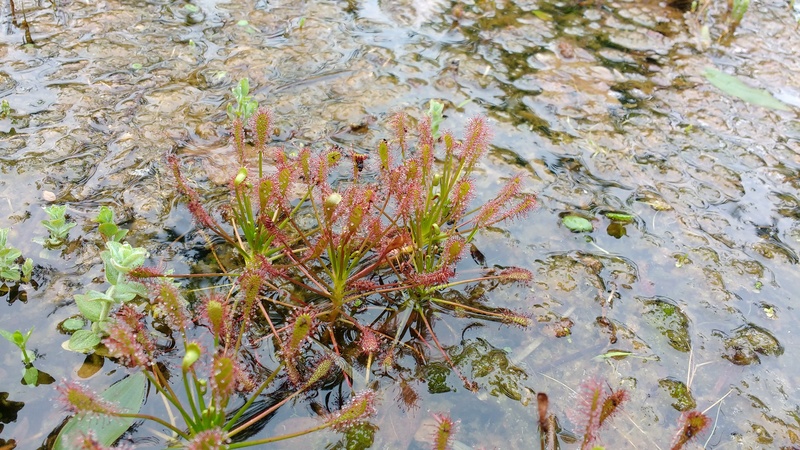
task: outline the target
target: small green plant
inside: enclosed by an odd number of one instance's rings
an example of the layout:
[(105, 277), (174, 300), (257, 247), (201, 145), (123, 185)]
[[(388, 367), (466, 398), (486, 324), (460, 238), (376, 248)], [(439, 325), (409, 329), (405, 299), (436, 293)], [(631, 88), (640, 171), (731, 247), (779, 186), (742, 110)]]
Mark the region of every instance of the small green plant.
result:
[(249, 21), (242, 19), (237, 22), (237, 25), (242, 28), (246, 32), (250, 34), (254, 34), (259, 31), (249, 23)]
[[(236, 101), (236, 106), (229, 104), (227, 108), (228, 115), (232, 120), (237, 118), (243, 121), (249, 120), (253, 115), (258, 107), (258, 104), (249, 94), (250, 87), (248, 78), (243, 78), (232, 90), (232, 92)], [(244, 22), (244, 26), (250, 27), (247, 21), (239, 21)]]
[(4, 98), (0, 104), (0, 119), (3, 119), (7, 117), (11, 114), (11, 108), (9, 102), (5, 99)]
[(81, 315), (91, 323), (90, 328), (76, 330), (72, 335), (67, 346), (71, 350), (81, 352), (88, 352), (94, 349), (107, 334), (107, 327), (111, 324), (110, 315), (114, 306), (129, 302), (138, 296), (144, 298), (147, 294), (147, 290), (143, 284), (128, 278), (128, 274), (133, 270), (141, 267), (148, 256), (147, 250), (140, 247), (133, 247), (128, 243), (119, 242), (125, 235), (127, 231), (118, 228), (113, 222), (114, 215), (110, 209), (103, 207), (94, 221), (98, 222), (101, 235), (106, 239), (105, 245), (106, 249), (100, 253), (104, 265), (105, 279), (110, 285), (105, 292), (90, 290), (85, 294), (78, 294), (74, 296)]
[(750, 0), (729, 0), (729, 4), (730, 14), (728, 20), (728, 34), (733, 35), (736, 29), (737, 29), (749, 7)]
[(105, 241), (121, 242), (127, 234), (128, 230), (119, 228), (116, 224), (113, 210), (106, 206), (102, 206), (98, 214), (94, 220), (98, 225), (98, 230), (103, 237)]
[(49, 237), (42, 242), (45, 247), (56, 247), (66, 242), (70, 230), (78, 224), (67, 221), (65, 216), (67, 207), (66, 205), (52, 205), (44, 209), (50, 218), (40, 222), (50, 233)]
[(33, 259), (27, 258), (20, 266), (19, 262), (21, 259), (21, 251), (13, 247), (7, 245), (7, 240), (9, 229), (0, 229), (0, 281), (20, 282), (21, 281), (26, 283), (30, 281), (33, 269)]
[(13, 333), (2, 329), (0, 329), (0, 335), (19, 349), (21, 353), (21, 358), (24, 365), (23, 380), (26, 385), (33, 386), (37, 384), (39, 376), (39, 371), (32, 365), (37, 355), (32, 351), (27, 349), (26, 345), (33, 331), (33, 327), (25, 334), (18, 330), (14, 331)]
[(443, 120), (443, 114), (444, 104), (441, 103), (435, 100), (431, 100), (429, 103), (428, 117), (429, 115), (431, 122), (431, 134), (433, 135), (434, 139), (438, 139), (440, 137), (439, 128)]

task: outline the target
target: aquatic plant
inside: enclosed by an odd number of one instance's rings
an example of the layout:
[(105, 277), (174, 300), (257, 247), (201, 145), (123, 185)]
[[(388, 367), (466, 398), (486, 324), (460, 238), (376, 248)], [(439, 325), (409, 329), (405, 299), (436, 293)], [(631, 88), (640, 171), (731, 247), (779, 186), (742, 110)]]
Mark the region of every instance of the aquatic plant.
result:
[(82, 316), (91, 323), (90, 329), (77, 329), (71, 336), (66, 348), (80, 352), (89, 352), (95, 348), (108, 333), (108, 328), (113, 321), (109, 319), (114, 307), (129, 302), (138, 296), (143, 298), (148, 294), (142, 283), (129, 279), (128, 274), (143, 265), (149, 253), (143, 248), (131, 246), (128, 242), (119, 242), (128, 231), (118, 229), (113, 222), (113, 213), (109, 208), (101, 209), (95, 221), (99, 223), (99, 229), (105, 240), (105, 250), (100, 253), (104, 266), (105, 279), (110, 285), (105, 292), (90, 290), (84, 294), (75, 294), (75, 302)]
[(456, 422), (451, 419), (449, 415), (445, 414), (434, 414), (434, 418), (436, 422), (436, 429), (433, 435), (433, 449), (438, 450), (446, 450), (451, 448), (452, 440), (456, 430)]
[(128, 230), (119, 228), (115, 221), (115, 216), (113, 210), (106, 206), (101, 206), (97, 216), (92, 220), (98, 224), (98, 231), (102, 236), (105, 241), (121, 242), (127, 234)]
[(729, 0), (728, 34), (732, 35), (738, 27), (749, 7), (750, 0)]
[(20, 264), (22, 253), (16, 248), (8, 245), (7, 238), (10, 230), (0, 228), (0, 281), (20, 282), (29, 282), (33, 271), (33, 261), (30, 257), (26, 259)]
[(20, 330), (15, 330), (13, 333), (2, 329), (0, 329), (0, 335), (19, 349), (21, 358), (24, 365), (23, 378), (24, 383), (28, 385), (36, 385), (39, 375), (38, 370), (32, 365), (37, 355), (32, 351), (27, 349), (27, 343), (33, 332), (33, 327), (28, 332), (23, 334)]
[[(266, 389), (277, 384), (287, 365), (286, 361), (267, 375), (258, 375), (247, 370), (246, 363), (249, 357), (242, 338), (249, 329), (255, 301), (265, 282), (264, 273), (249, 267), (237, 280), (238, 289), (228, 298), (212, 294), (205, 298), (201, 308), (197, 308), (193, 317), (178, 289), (169, 278), (149, 279), (150, 303), (145, 308), (181, 336), (183, 355), (180, 371), (183, 393), (179, 395), (171, 385), (167, 367), (158, 362), (161, 352), (155, 344), (155, 333), (146, 326), (147, 320), (144, 312), (129, 304), (123, 305), (116, 313), (102, 342), (109, 355), (125, 365), (138, 368), (181, 418), (183, 423), (169, 422), (159, 417), (141, 413), (121, 411), (76, 383), (65, 383), (59, 389), (64, 403), (70, 411), (82, 417), (89, 415), (150, 420), (173, 432), (173, 445), (189, 448), (239, 448), (262, 445), (327, 428), (343, 431), (365, 420), (374, 413), (375, 393), (369, 390), (353, 396), (348, 405), (307, 430), (246, 441), (237, 441), (237, 436), (274, 413), (277, 409), (329, 377), (335, 366), (331, 359), (317, 361), (308, 375), (291, 380), (295, 388), (290, 391), (280, 389), (272, 394), (281, 398), (270, 406), (253, 404)], [(213, 344), (207, 347), (201, 341), (189, 337), (189, 329), (195, 323), (200, 324), (213, 335)], [(295, 344), (299, 346), (311, 328), (297, 325), (292, 333)], [(244, 403), (232, 407), (232, 399), (240, 394), (248, 397)], [(63, 435), (62, 441), (72, 438)]]
[(40, 222), (50, 233), (48, 238), (42, 241), (42, 245), (46, 247), (56, 247), (66, 242), (70, 230), (78, 224), (74, 222), (67, 222), (65, 215), (67, 207), (66, 205), (51, 205), (43, 209), (48, 214), (49, 218)]
[(444, 119), (443, 111), (445, 105), (435, 100), (431, 100), (429, 103), (429, 109), (427, 113), (431, 121), (431, 132), (434, 139), (438, 139), (440, 136), (439, 130), (440, 126)]
[[(233, 121), (232, 141), (242, 166), (230, 184), (233, 199), (226, 215), (235, 227), (232, 232), (203, 206), (200, 195), (183, 176), (178, 158), (168, 157), (179, 189), (188, 199), (188, 208), (198, 225), (210, 230), (238, 251), (247, 263), (258, 260), (276, 287), (296, 292), (283, 307), (298, 309), (313, 303), (316, 317), (333, 326), (324, 333), (335, 353), (340, 353), (335, 337), (337, 325), (352, 329), (361, 335), (369, 332), (352, 314), (369, 298), (374, 298), (377, 306), (391, 312), (389, 321), (400, 315), (392, 348), (409, 328), (412, 310), (440, 349), (428, 319), (430, 302), (523, 326), (528, 325), (528, 318), (509, 311), (494, 311), (447, 300), (438, 293), (460, 284), (480, 282), (526, 282), (532, 275), (524, 269), (487, 270), (476, 278), (454, 281), (455, 266), (479, 231), (503, 221), (526, 214), (535, 204), (535, 196), (521, 192), (522, 178), (512, 178), (497, 196), (478, 209), (468, 209), (473, 194), (472, 173), (487, 147), (490, 133), (484, 119), (476, 118), (469, 122), (464, 142), (457, 142), (449, 132), (441, 136), (442, 150), (433, 134), (431, 117), (424, 117), (417, 126), (419, 137), (415, 143), (409, 131), (412, 127), (411, 118), (401, 113), (392, 119), (393, 142), (382, 141), (375, 157), (332, 149), (316, 154), (307, 148), (294, 155), (267, 146), (273, 117), (262, 108), (251, 118), (249, 130), (239, 118)], [(347, 160), (352, 177), (331, 183), (332, 175)]]
[(12, 111), (12, 110), (8, 101), (9, 100), (3, 99), (0, 103), (0, 119), (4, 119), (10, 115)]
[(249, 81), (247, 78), (243, 78), (232, 90), (232, 92), (236, 101), (236, 106), (228, 105), (227, 110), (230, 120), (237, 119), (244, 121), (248, 120), (255, 112), (259, 104), (249, 95)]

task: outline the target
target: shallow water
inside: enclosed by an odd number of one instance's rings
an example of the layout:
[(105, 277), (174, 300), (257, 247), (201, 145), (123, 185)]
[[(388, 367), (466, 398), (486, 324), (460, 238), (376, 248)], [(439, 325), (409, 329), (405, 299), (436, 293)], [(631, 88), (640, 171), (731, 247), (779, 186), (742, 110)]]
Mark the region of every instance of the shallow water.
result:
[[(564, 448), (569, 433), (581, 434), (569, 416), (581, 381), (592, 377), (628, 390), (632, 399), (601, 437), (607, 448), (669, 448), (682, 408), (707, 409), (715, 424), (698, 442), (710, 448), (776, 448), (800, 445), (800, 409), (795, 298), (800, 289), (797, 267), (800, 235), (800, 121), (795, 110), (774, 111), (747, 104), (716, 89), (702, 75), (711, 66), (768, 90), (795, 109), (800, 104), (797, 20), (785, 2), (754, 3), (732, 39), (719, 44), (720, 11), (709, 11), (713, 41), (704, 42), (696, 18), (651, 1), (583, 4), (529, 1), (433, 1), (263, 2), (196, 2), (197, 12), (180, 2), (16, 2), (18, 16), (23, 7), (34, 44), (28, 45), (3, 2), (0, 42), (0, 96), (13, 108), (10, 117), (0, 119), (0, 227), (11, 228), (10, 242), (36, 261), (38, 288), (19, 300), (7, 294), (0, 315), (0, 329), (36, 327), (30, 344), (39, 354), (37, 366), (57, 380), (75, 378), (85, 356), (63, 351), (56, 324), (77, 312), (71, 295), (103, 277), (96, 242), (80, 240), (62, 250), (44, 250), (31, 240), (45, 232), (38, 225), (51, 192), (79, 225), (72, 238), (94, 229), (90, 220), (99, 205), (111, 205), (124, 220), (133, 244), (148, 247), (152, 262), (185, 271), (200, 260), (203, 243), (177, 196), (163, 157), (169, 151), (179, 155), (198, 184), (224, 202), (223, 175), (235, 169), (225, 130), (231, 86), (248, 76), (260, 103), (276, 112), (280, 146), (321, 148), (332, 143), (369, 153), (386, 134), (385, 119), (397, 110), (419, 115), (431, 98), (446, 102), (447, 127), (459, 132), (470, 116), (487, 114), (494, 129), (494, 147), (484, 163), (478, 189), (487, 198), (512, 174), (524, 172), (526, 190), (539, 194), (539, 206), (529, 218), (481, 234), (476, 242), (490, 265), (529, 267), (536, 277), (530, 289), (501, 288), (486, 294), (492, 305), (518, 309), (538, 319), (528, 330), (513, 329), (442, 315), (436, 333), (467, 376), (482, 387), (476, 395), (465, 390), (454, 375), (444, 381), (450, 392), (416, 381), (420, 404), (406, 411), (398, 405), (399, 386), (382, 378), (375, 448), (428, 448), (432, 412), (448, 412), (459, 424), (457, 448), (529, 448), (537, 438), (535, 392), (546, 392), (562, 429)], [(28, 388), (20, 384), (18, 354), (2, 342), (1, 392), (9, 394), (3, 402), (0, 439), (15, 439), (19, 448), (39, 448), (67, 414), (52, 404), (54, 384)], [(263, 430), (264, 434), (317, 420), (307, 401), (284, 407)], [(560, 223), (567, 212), (593, 219), (593, 233), (573, 234)], [(125, 374), (108, 361), (87, 383), (99, 390)], [(145, 424), (130, 437), (142, 448), (164, 445)], [(335, 440), (334, 434), (315, 434), (302, 441), (314, 448)], [(616, 211), (635, 215), (632, 224), (615, 223), (604, 214)], [(597, 359), (612, 349), (634, 353), (625, 359)], [(145, 407), (159, 414), (160, 401), (153, 396)], [(676, 394), (688, 384), (692, 398)], [(485, 369), (487, 359), (503, 371)]]

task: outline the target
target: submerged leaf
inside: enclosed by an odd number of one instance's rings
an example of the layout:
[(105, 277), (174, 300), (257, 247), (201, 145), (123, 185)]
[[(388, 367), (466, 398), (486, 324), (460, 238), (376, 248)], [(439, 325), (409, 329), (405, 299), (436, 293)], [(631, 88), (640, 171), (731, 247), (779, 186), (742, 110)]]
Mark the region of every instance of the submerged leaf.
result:
[(611, 220), (616, 222), (629, 223), (633, 222), (635, 218), (633, 215), (627, 213), (610, 211), (605, 213), (605, 216)]
[(593, 226), (591, 222), (585, 218), (579, 216), (573, 215), (567, 215), (562, 218), (563, 225), (567, 227), (571, 231), (576, 233), (585, 232), (589, 232), (593, 231)]
[(596, 355), (595, 359), (623, 359), (628, 356), (632, 355), (633, 353), (629, 351), (612, 350), (597, 356)]
[(704, 75), (711, 84), (728, 94), (739, 98), (747, 102), (755, 105), (773, 109), (787, 111), (791, 109), (788, 106), (774, 97), (767, 91), (760, 89), (756, 89), (746, 85), (742, 81), (735, 77), (724, 73), (714, 68), (709, 67), (704, 70)]
[(60, 324), (62, 328), (67, 331), (76, 331), (83, 328), (85, 324), (83, 318), (79, 317), (72, 317), (65, 320)]
[(37, 381), (39, 377), (39, 373), (37, 369), (33, 366), (29, 366), (24, 369), (23, 374), (23, 384), (30, 386), (37, 386)]
[(101, 337), (92, 330), (77, 330), (71, 337), (69, 341), (68, 348), (69, 350), (86, 353), (95, 348), (101, 342)]

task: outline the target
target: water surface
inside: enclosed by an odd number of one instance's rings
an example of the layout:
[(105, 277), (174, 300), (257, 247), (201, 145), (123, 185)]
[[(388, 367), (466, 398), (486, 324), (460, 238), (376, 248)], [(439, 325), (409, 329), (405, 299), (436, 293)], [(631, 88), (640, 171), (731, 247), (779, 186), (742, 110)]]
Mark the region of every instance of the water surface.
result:
[[(417, 408), (403, 408), (398, 384), (383, 378), (374, 448), (428, 448), (432, 412), (447, 412), (459, 422), (459, 448), (529, 448), (537, 439), (535, 392), (546, 392), (563, 431), (562, 446), (581, 432), (570, 419), (577, 388), (591, 377), (628, 390), (632, 398), (601, 439), (608, 448), (669, 448), (682, 409), (707, 410), (715, 425), (699, 442), (710, 448), (789, 448), (800, 445), (800, 407), (796, 297), (800, 205), (799, 57), (796, 19), (784, 1), (755, 3), (731, 39), (716, 42), (723, 27), (721, 5), (699, 18), (651, 1), (568, 2), (526, 1), (287, 1), (231, 2), (101, 1), (16, 2), (18, 25), (23, 8), (33, 44), (2, 5), (0, 96), (13, 110), (0, 121), (0, 227), (11, 227), (10, 242), (36, 261), (38, 286), (19, 299), (7, 293), (0, 318), (4, 330), (36, 326), (31, 345), (39, 354), (37, 366), (57, 379), (75, 379), (85, 356), (64, 351), (56, 324), (77, 312), (71, 295), (102, 279), (98, 244), (78, 237), (94, 229), (90, 219), (100, 205), (112, 206), (131, 230), (130, 242), (149, 248), (152, 262), (185, 271), (202, 260), (204, 243), (179, 200), (163, 156), (174, 151), (187, 165), (187, 174), (218, 202), (225, 201), (223, 175), (235, 170), (226, 129), (230, 88), (247, 76), (259, 102), (276, 112), (279, 144), (290, 149), (333, 145), (369, 153), (386, 134), (386, 118), (401, 110), (419, 116), (432, 98), (446, 103), (447, 127), (459, 132), (470, 116), (488, 115), (496, 136), (477, 183), (485, 201), (513, 174), (524, 173), (526, 190), (539, 194), (539, 207), (529, 218), (481, 233), (476, 242), (490, 265), (519, 265), (535, 272), (530, 288), (500, 288), (486, 294), (489, 304), (529, 313), (538, 323), (524, 331), (442, 315), (436, 326), (438, 337), (480, 390), (470, 394), (452, 374), (437, 388), (431, 387), (436, 361), (410, 385), (421, 397)], [(30, 388), (20, 385), (18, 355), (3, 343), (0, 390), (5, 394), (0, 437), (22, 449), (39, 448), (67, 415), (52, 403), (54, 384)], [(776, 112), (746, 103), (714, 88), (702, 74), (711, 66), (770, 92), (794, 108)], [(34, 242), (51, 192), (79, 224), (67, 249), (45, 250)], [(284, 407), (261, 433), (317, 420), (308, 400)], [(98, 374), (84, 381), (100, 391), (125, 372), (108, 361)], [(143, 448), (164, 446), (153, 426), (145, 423), (128, 438)], [(572, 233), (560, 223), (566, 213), (592, 219), (592, 233)], [(316, 434), (304, 441), (315, 448), (336, 440), (334, 434)], [(617, 360), (595, 358), (614, 349), (633, 353)], [(144, 408), (162, 415), (161, 402), (152, 395)], [(609, 211), (634, 215), (631, 224), (612, 220)], [(712, 41), (702, 39), (701, 24), (710, 24)]]

